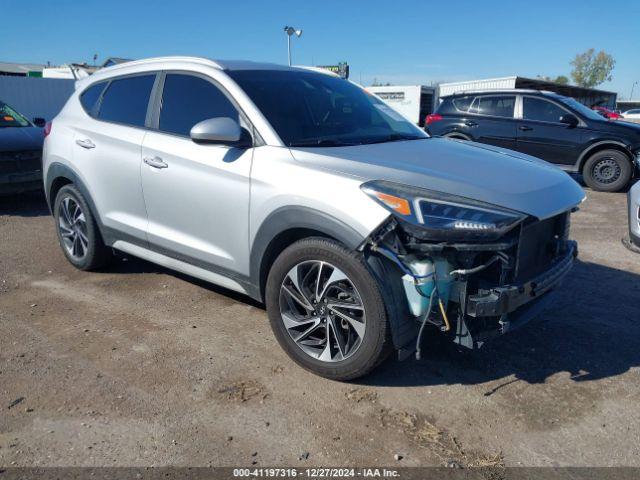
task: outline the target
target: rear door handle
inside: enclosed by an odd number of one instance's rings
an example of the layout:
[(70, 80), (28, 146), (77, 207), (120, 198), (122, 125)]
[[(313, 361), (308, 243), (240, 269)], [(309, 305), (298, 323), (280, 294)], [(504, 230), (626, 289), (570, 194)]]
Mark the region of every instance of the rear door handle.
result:
[(167, 168), (168, 164), (161, 159), (160, 157), (156, 156), (154, 157), (145, 157), (143, 160), (146, 164), (154, 168), (160, 169)]
[(519, 125), (519, 130), (524, 131), (529, 131), (533, 130), (533, 128), (525, 125), (521, 125), (520, 127)]
[(89, 139), (76, 139), (76, 144), (83, 148), (88, 149), (92, 149), (96, 147), (96, 145)]
[(465, 125), (470, 127), (474, 127), (478, 125), (476, 122), (468, 120), (469, 121), (465, 121)]

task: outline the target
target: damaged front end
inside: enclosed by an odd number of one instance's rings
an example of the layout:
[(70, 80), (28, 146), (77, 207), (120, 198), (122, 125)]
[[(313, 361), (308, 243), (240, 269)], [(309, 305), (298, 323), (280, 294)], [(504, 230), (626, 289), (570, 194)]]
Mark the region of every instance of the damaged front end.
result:
[(362, 250), (384, 285), (390, 287), (392, 298), (388, 299), (395, 308), (392, 332), (396, 346), (406, 354), (416, 349), (419, 358), (421, 338), (429, 325), (450, 336), (455, 343), (468, 348), (478, 348), (488, 339), (519, 327), (539, 314), (549, 300), (551, 292), (570, 270), (577, 255), (576, 243), (568, 240), (571, 209), (542, 220), (518, 212), (460, 197), (406, 187), (386, 182), (369, 182), (362, 187), (365, 192), (394, 214), (369, 237)]

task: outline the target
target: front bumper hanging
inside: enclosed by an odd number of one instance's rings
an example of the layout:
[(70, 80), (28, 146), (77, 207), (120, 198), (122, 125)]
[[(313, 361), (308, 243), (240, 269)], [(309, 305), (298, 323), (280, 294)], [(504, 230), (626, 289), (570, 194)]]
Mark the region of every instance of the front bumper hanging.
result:
[(501, 286), (486, 290), (482, 290), (477, 294), (469, 296), (467, 300), (466, 313), (471, 317), (500, 316), (513, 312), (522, 306), (538, 298), (560, 283), (572, 267), (577, 254), (577, 244), (573, 241), (568, 241), (564, 255), (554, 263), (548, 270), (529, 281), (520, 285)]

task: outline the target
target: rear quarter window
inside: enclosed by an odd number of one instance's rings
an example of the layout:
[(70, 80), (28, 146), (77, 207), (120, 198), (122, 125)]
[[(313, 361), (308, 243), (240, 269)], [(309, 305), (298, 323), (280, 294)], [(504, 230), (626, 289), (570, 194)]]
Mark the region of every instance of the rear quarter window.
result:
[(80, 96), (80, 102), (85, 111), (94, 118), (97, 114), (98, 100), (107, 83), (108, 82), (101, 82), (93, 85), (86, 89)]
[(437, 113), (442, 114), (447, 114), (464, 113), (468, 112), (470, 106), (474, 98), (473, 96), (463, 96), (465, 97), (448, 98), (444, 99), (437, 110)]

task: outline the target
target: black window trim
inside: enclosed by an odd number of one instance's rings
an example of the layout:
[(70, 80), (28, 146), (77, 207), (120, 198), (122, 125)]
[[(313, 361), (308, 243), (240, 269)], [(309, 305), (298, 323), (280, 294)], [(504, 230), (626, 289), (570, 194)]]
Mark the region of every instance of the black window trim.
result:
[(154, 96), (150, 106), (151, 111), (148, 117), (149, 123), (147, 129), (156, 133), (181, 138), (190, 138), (189, 136), (177, 133), (160, 130), (159, 126), (159, 122), (162, 105), (162, 98), (164, 90), (165, 79), (168, 74), (174, 74), (192, 76), (207, 81), (219, 90), (230, 102), (238, 112), (241, 123), (245, 124), (252, 137), (253, 148), (261, 146), (266, 144), (250, 119), (236, 100), (221, 83), (210, 76), (196, 71), (184, 69), (170, 69), (159, 72), (157, 87), (152, 93)]
[(521, 94), (521, 113), (520, 111), (521, 118), (517, 119), (523, 122), (533, 122), (543, 124), (558, 126), (562, 126), (566, 127), (566, 125), (560, 122), (556, 122), (541, 120), (529, 119), (525, 118), (524, 107), (524, 99), (525, 97), (537, 99), (543, 101), (549, 102), (555, 105), (568, 114), (575, 116), (579, 121), (578, 127), (585, 127), (586, 125), (582, 119), (582, 117), (575, 112), (560, 103), (542, 95)]
[(148, 130), (148, 124), (150, 109), (152, 106), (152, 101), (158, 81), (159, 71), (155, 70), (151, 70), (149, 71), (139, 72), (111, 77), (107, 79), (93, 83), (85, 88), (80, 94), (78, 98), (86, 92), (90, 88), (102, 82), (106, 82), (107, 84), (103, 89), (99, 98), (96, 104), (96, 115), (98, 115), (101, 109), (103, 98), (110, 87), (112, 82), (123, 79), (140, 76), (155, 76), (154, 81), (149, 98), (146, 111), (145, 122), (143, 126), (122, 122), (118, 122), (110, 120), (105, 120), (91, 114), (82, 106), (83, 110), (87, 113), (88, 116), (97, 121), (110, 124), (125, 126), (142, 130)]

